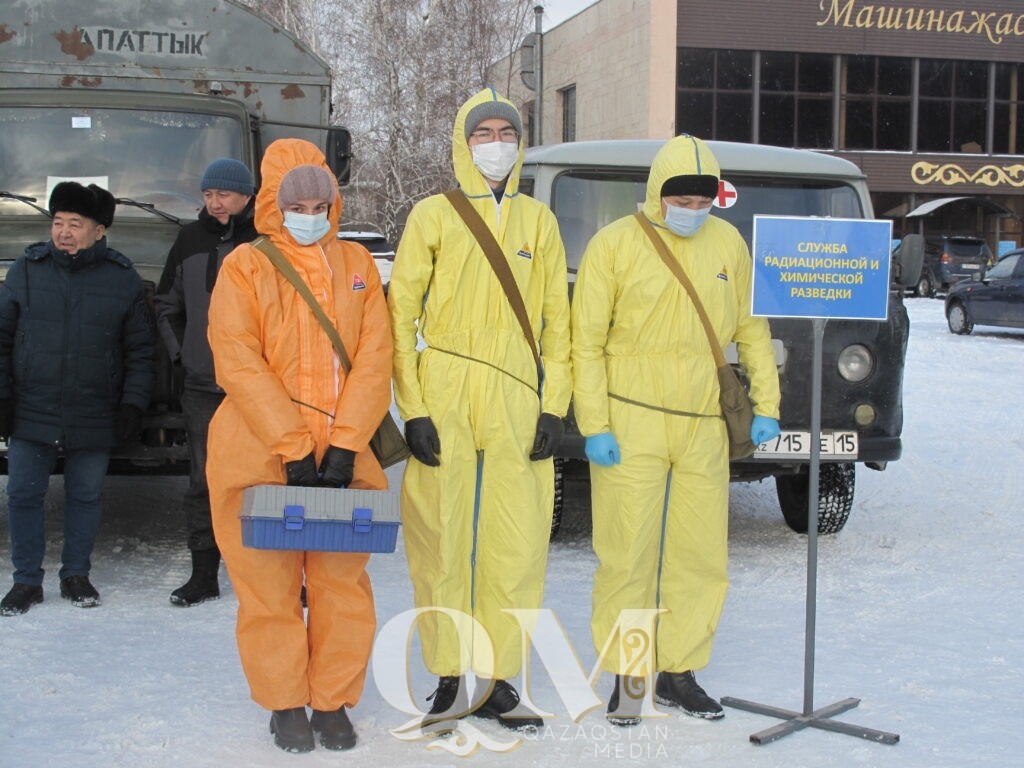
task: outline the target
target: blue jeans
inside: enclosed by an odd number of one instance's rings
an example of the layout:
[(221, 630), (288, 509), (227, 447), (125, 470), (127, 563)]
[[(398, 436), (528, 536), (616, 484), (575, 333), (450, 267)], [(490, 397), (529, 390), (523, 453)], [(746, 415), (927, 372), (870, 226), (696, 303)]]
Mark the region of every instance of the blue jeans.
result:
[[(44, 577), (45, 532), (44, 499), (58, 455), (58, 446), (11, 438), (8, 449), (8, 482), (9, 522), (14, 582), (41, 586)], [(60, 578), (89, 574), (91, 565), (90, 558), (99, 526), (102, 508), (102, 490), (110, 453), (109, 449), (82, 449), (65, 451), (64, 464), (65, 504), (64, 513), (64, 542)]]

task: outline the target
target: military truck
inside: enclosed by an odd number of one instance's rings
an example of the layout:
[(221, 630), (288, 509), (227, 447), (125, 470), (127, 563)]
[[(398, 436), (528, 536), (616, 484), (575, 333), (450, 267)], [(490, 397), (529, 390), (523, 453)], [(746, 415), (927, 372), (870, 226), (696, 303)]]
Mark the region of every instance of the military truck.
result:
[[(820, 533), (835, 533), (844, 527), (853, 505), (856, 463), (879, 471), (901, 456), (902, 382), (909, 323), (900, 285), (914, 285), (920, 272), (922, 244), (916, 235), (912, 246), (901, 249), (906, 263), (893, 264), (897, 283), (890, 292), (886, 322), (831, 320), (826, 323), (823, 342), (822, 441), (818, 507)], [(750, 247), (755, 214), (870, 219), (873, 215), (865, 175), (851, 162), (825, 154), (766, 146), (712, 141), (708, 143), (720, 162), (722, 180), (713, 213), (735, 224)], [(549, 205), (557, 216), (566, 251), (571, 283), (587, 243), (600, 228), (643, 207), (649, 166), (664, 142), (647, 140), (578, 142), (527, 149), (520, 189)], [(805, 533), (808, 525), (812, 336), (811, 320), (774, 318), (770, 322), (782, 390), (780, 439), (760, 447), (752, 458), (731, 462), (732, 481), (750, 481), (773, 477), (781, 510), (790, 528)], [(582, 438), (569, 414), (566, 437), (556, 457), (556, 527), (567, 476), (578, 482), (588, 476)], [(725, 354), (743, 378), (734, 347)]]
[[(119, 201), (108, 237), (110, 244), (131, 258), (150, 290), (154, 289), (179, 226), (195, 218), (202, 203), (199, 185), (205, 167), (216, 157), (232, 157), (247, 163), (257, 178), (262, 149), (279, 137), (307, 138), (322, 148), (341, 182), (348, 174), (350, 137), (344, 127), (328, 126), (331, 106), (329, 66), (318, 55), (283, 29), (231, 0), (100, 0), (75, 4), (60, 0), (8, 0), (0, 6), (0, 280), (27, 244), (49, 238), (48, 196), (55, 183), (68, 179), (107, 187)], [(157, 389), (151, 409), (145, 417), (142, 443), (113, 453), (110, 472), (187, 472), (187, 451), (177, 394), (180, 383), (161, 349)]]

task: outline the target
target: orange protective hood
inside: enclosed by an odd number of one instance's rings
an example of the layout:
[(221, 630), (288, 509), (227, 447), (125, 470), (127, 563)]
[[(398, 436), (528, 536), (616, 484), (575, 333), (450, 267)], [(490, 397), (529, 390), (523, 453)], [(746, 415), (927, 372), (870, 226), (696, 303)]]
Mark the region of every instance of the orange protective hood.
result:
[[(320, 149), (308, 141), (297, 139), (280, 139), (270, 144), (265, 151), (261, 165), (261, 185), (256, 198), (255, 213), (255, 224), (258, 232), (269, 237), (278, 244), (295, 245), (293, 241), (283, 226), (283, 214), (277, 202), (278, 191), (281, 181), (289, 171), (300, 165), (314, 165), (322, 168), (333, 176)], [(332, 240), (336, 238), (343, 205), (340, 191), (331, 205), (328, 216), (331, 226), (330, 232), (322, 238)]]

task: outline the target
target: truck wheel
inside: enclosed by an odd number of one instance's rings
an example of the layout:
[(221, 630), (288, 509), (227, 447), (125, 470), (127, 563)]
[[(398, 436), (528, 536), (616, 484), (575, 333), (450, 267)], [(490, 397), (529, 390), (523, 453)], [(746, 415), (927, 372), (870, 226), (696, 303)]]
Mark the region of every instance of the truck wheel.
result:
[[(837, 533), (844, 527), (852, 508), (855, 486), (855, 465), (851, 463), (824, 463), (819, 466), (818, 533), (825, 535)], [(808, 509), (809, 473), (805, 470), (797, 474), (776, 476), (776, 490), (783, 516), (791, 529), (798, 533), (806, 533), (808, 529)]]
[(926, 273), (922, 273), (915, 287), (915, 294), (920, 297), (932, 297), (934, 294), (934, 288), (930, 276)]
[(561, 526), (563, 510), (564, 486), (564, 459), (559, 457), (554, 457), (554, 490), (553, 511), (550, 530), (549, 540), (554, 540)]

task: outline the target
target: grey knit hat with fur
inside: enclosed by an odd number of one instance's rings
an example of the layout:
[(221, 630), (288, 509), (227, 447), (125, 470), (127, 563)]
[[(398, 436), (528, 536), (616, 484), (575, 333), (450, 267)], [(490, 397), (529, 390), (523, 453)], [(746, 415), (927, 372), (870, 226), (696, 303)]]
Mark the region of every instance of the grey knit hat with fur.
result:
[(467, 113), (465, 124), (465, 137), (468, 141), (470, 134), (484, 120), (495, 118), (507, 120), (515, 129), (518, 135), (522, 138), (522, 119), (517, 109), (510, 103), (498, 100), (493, 100), (478, 104)]
[(312, 165), (300, 165), (289, 171), (283, 178), (279, 187), (277, 196), (278, 206), (283, 207), (304, 200), (324, 200), (333, 204), (338, 194), (337, 185), (337, 180), (321, 167)]

